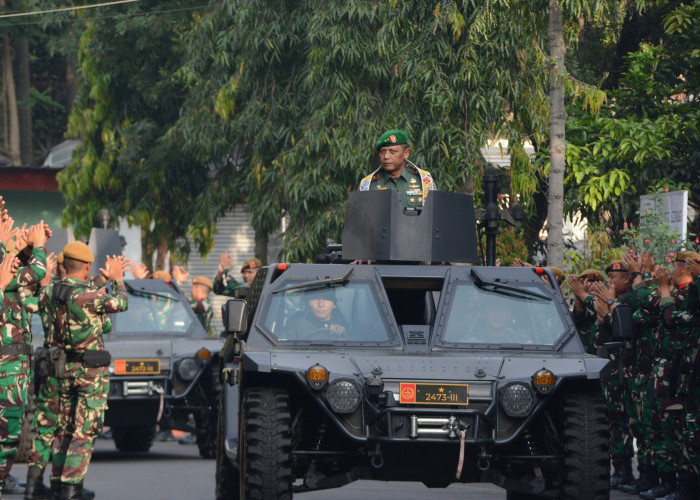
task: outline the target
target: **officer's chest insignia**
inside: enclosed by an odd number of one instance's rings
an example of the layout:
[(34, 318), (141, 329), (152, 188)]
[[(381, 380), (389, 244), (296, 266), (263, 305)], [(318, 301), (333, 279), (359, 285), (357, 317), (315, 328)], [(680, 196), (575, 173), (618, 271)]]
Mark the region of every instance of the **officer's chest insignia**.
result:
[(406, 194), (409, 196), (414, 196), (422, 194), (420, 189), (410, 189), (406, 191)]
[(410, 201), (412, 203), (416, 202), (415, 201), (415, 199), (414, 198), (410, 198), (409, 202)]
[(388, 189), (387, 187), (377, 186), (376, 189), (379, 190), (384, 190)]
[(411, 178), (410, 181), (411, 184), (417, 184), (417, 182), (415, 178)]

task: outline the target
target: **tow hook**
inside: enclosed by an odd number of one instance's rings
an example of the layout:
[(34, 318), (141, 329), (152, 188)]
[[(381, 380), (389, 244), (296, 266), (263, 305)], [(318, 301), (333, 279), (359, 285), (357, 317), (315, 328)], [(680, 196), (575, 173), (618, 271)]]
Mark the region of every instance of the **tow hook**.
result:
[(370, 451), (369, 454), (372, 458), (371, 459), (371, 464), (374, 468), (379, 469), (384, 465), (384, 461), (380, 445), (376, 443), (374, 451)]
[(487, 471), (490, 467), (490, 461), (489, 456), (486, 451), (486, 448), (482, 446), (479, 455), (477, 462), (477, 467), (482, 471)]

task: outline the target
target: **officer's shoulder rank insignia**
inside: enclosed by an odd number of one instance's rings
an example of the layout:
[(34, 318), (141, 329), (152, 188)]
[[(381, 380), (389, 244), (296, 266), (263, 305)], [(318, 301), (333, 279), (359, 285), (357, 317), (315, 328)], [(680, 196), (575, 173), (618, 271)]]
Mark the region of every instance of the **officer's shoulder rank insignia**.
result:
[[(411, 173), (415, 175), (419, 175), (419, 171), (417, 167), (411, 166)], [(414, 178), (413, 181), (415, 181)]]
[(371, 182), (375, 182), (375, 181), (379, 180), (380, 176), (378, 173), (376, 173), (372, 176), (371, 181)]

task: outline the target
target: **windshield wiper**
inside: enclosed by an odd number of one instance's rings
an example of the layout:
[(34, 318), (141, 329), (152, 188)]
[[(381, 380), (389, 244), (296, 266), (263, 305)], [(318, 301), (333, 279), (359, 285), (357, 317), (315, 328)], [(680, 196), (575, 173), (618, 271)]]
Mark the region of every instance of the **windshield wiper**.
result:
[(477, 287), (481, 289), (517, 298), (530, 298), (538, 300), (551, 301), (551, 298), (529, 290), (499, 283), (495, 283), (484, 281), (472, 268), (471, 274)]
[(164, 294), (153, 292), (142, 290), (138, 290), (133, 287), (125, 282), (125, 285), (129, 293), (133, 295), (140, 296), (154, 296), (162, 298), (169, 300), (178, 300), (170, 294)]
[(354, 267), (350, 266), (349, 270), (341, 277), (329, 277), (319, 280), (311, 281), (289, 286), (273, 291), (272, 294), (275, 294), (291, 290), (298, 290), (312, 288), (322, 288), (331, 287), (338, 284), (346, 285), (349, 280), (349, 276), (353, 273)]

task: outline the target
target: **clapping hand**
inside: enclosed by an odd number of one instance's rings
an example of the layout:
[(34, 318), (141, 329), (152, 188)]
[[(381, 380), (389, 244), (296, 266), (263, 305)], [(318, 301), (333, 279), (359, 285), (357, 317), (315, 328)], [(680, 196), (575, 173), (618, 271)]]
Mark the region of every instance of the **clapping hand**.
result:
[(173, 268), (172, 276), (175, 281), (180, 285), (185, 282), (186, 282), (189, 276), (189, 273), (185, 271), (184, 266), (175, 265)]
[(2, 262), (0, 264), (0, 290), (4, 290), (7, 286), (12, 280), (15, 276), (18, 270), (20, 262), (15, 256), (6, 255)]

